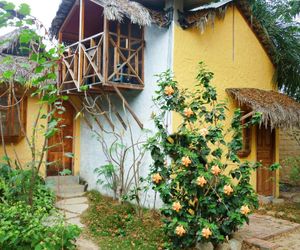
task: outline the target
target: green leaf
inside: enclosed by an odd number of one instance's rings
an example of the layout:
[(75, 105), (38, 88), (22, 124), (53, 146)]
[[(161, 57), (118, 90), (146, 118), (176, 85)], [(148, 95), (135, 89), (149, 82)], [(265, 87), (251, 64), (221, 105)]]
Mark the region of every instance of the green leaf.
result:
[(29, 5), (24, 3), (23, 3), (19, 6), (19, 10), (18, 11), (20, 14), (25, 16), (30, 15), (31, 11), (31, 9)]

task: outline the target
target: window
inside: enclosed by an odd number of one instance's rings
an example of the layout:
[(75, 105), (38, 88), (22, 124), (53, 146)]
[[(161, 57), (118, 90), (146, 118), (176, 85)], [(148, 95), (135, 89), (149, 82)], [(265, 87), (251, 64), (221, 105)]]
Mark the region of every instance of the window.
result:
[[(245, 157), (249, 156), (251, 152), (251, 144), (252, 130), (252, 126), (246, 126), (248, 127), (244, 127), (242, 131), (242, 141), (243, 145), (241, 150), (239, 151), (238, 152), (238, 156), (242, 158)], [(246, 118), (241, 121), (242, 125), (244, 126), (250, 122), (251, 118), (251, 116)], [(245, 108), (241, 108), (243, 115), (246, 115), (251, 112), (250, 110)]]
[(15, 98), (11, 98), (7, 96), (0, 96), (0, 112), (2, 123), (2, 131), (0, 130), (1, 137), (3, 131), (3, 135), (5, 143), (16, 143), (20, 141), (24, 136), (24, 132), (23, 134), (22, 128), (26, 129), (26, 108), (27, 102), (26, 98), (17, 98), (17, 101)]

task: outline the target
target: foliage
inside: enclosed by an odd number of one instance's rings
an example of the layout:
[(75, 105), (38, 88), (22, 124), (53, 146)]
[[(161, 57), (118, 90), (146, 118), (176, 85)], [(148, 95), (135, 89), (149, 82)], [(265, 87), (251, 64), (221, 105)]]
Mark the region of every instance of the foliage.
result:
[(291, 0), (277, 0), (273, 1), (263, 0), (248, 0), (252, 7), (254, 16), (258, 19), (265, 29), (275, 49), (275, 53), (274, 57), (276, 66), (276, 82), (278, 82), (280, 88), (285, 92), (300, 101), (300, 35), (299, 18), (297, 20), (297, 14), (299, 17), (300, 10), (300, 2)]
[(105, 197), (95, 191), (87, 193), (90, 201), (90, 206), (83, 218), (88, 226), (89, 232), (94, 239), (103, 250), (118, 249), (123, 250), (132, 249), (151, 250), (160, 249), (163, 244), (164, 237), (159, 216), (157, 213), (145, 209), (143, 218), (137, 216), (135, 212), (135, 205), (127, 203), (121, 204), (111, 198)]
[(71, 225), (65, 225), (64, 218), (54, 209), (54, 195), (45, 185), (40, 177), (34, 187), (33, 206), (28, 206), (28, 192), (32, 173), (31, 170), (18, 170), (12, 169), (3, 163), (0, 168), (0, 248), (4, 250), (19, 249), (33, 249), (40, 250), (45, 249), (49, 250), (70, 249), (75, 249), (74, 239), (79, 236), (80, 230), (77, 226)]
[[(164, 228), (171, 241), (171, 248), (184, 248), (193, 246), (198, 242), (204, 242), (209, 241), (215, 244), (221, 243), (248, 220), (248, 214), (258, 207), (257, 196), (249, 182), (252, 171), (260, 165), (247, 162), (240, 163), (237, 153), (242, 147), (242, 126), (240, 121), (242, 114), (240, 110), (236, 110), (229, 131), (224, 129), (227, 105), (223, 102), (217, 102), (217, 95), (216, 90), (210, 83), (213, 77), (213, 73), (206, 71), (201, 62), (195, 91), (182, 90), (178, 88), (178, 84), (173, 78), (172, 74), (168, 71), (159, 75), (158, 88), (154, 101), (161, 111), (153, 117), (158, 130), (157, 134), (150, 139), (147, 147), (151, 152), (154, 163), (151, 169), (151, 176), (155, 191), (159, 192), (164, 204), (162, 212), (165, 217)], [(180, 116), (182, 123), (173, 134), (169, 134), (167, 119), (171, 111), (174, 116)], [(259, 122), (261, 115), (256, 113), (251, 120), (243, 126), (250, 126)]]
[(286, 168), (287, 166), (290, 167), (289, 175), (289, 179), (291, 183), (291, 184), (296, 185), (300, 183), (300, 156), (297, 157), (288, 157), (288, 158), (284, 160), (283, 164), (284, 164)]

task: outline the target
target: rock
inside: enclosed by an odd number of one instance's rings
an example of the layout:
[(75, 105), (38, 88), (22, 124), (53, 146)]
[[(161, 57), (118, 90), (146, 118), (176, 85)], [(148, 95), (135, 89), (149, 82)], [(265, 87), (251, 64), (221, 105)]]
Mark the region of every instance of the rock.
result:
[(214, 247), (212, 243), (208, 242), (209, 243), (197, 243), (196, 248), (196, 249), (201, 250), (214, 250)]
[(84, 228), (85, 226), (80, 222), (80, 218), (79, 217), (75, 217), (75, 218), (68, 219), (67, 222), (70, 224), (76, 225), (80, 228)]
[(266, 214), (270, 216), (273, 216), (273, 218), (276, 214), (276, 212), (274, 211), (267, 211), (267, 213)]
[(273, 197), (271, 196), (262, 196), (260, 195), (258, 196), (260, 204), (267, 205), (265, 204), (270, 204), (272, 201)]
[(283, 212), (278, 212), (277, 215), (280, 216), (284, 216), (286, 214)]
[(217, 250), (231, 250), (231, 248), (229, 244), (230, 243), (225, 243), (218, 245), (216, 249)]
[(284, 199), (283, 199), (276, 198), (272, 200), (272, 203), (275, 204), (280, 204), (284, 203)]
[(232, 240), (229, 240), (230, 249), (233, 250), (241, 250), (242, 248), (242, 243), (239, 241), (235, 239), (230, 239)]
[(286, 199), (292, 199), (293, 197), (294, 195), (295, 197), (295, 193), (289, 192), (280, 192), (280, 197)]

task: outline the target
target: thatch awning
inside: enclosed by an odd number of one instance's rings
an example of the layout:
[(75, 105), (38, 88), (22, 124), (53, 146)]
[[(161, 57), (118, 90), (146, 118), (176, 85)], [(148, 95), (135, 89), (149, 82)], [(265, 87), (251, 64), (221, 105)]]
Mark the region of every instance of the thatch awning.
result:
[(245, 105), (250, 108), (255, 112), (260, 112), (262, 115), (262, 123), (267, 126), (271, 126), (273, 128), (287, 128), (296, 127), (300, 128), (300, 104), (293, 99), (284, 94), (274, 91), (270, 91), (252, 88), (230, 88), (225, 91), (238, 101), (240, 105)]
[[(141, 4), (137, 2), (129, 0), (89, 0), (97, 4), (98, 4), (104, 8), (104, 13), (105, 17), (109, 20), (113, 20), (122, 21), (124, 17), (130, 18), (131, 22), (143, 26), (147, 26), (154, 23), (161, 27), (168, 27), (172, 19), (172, 14), (170, 17), (170, 10), (164, 11), (151, 10), (147, 8)], [(58, 32), (73, 6), (76, 2), (76, 0), (62, 0), (58, 10), (55, 17), (52, 22), (50, 30), (51, 35), (56, 37), (58, 36)]]
[(188, 11), (182, 12), (184, 13), (179, 12), (179, 22), (182, 28), (187, 29), (193, 27), (198, 27), (202, 33), (208, 25), (213, 25), (216, 17), (222, 19), (225, 17), (228, 6), (233, 5), (233, 4), (238, 8), (253, 31), (261, 43), (263, 47), (273, 63), (276, 64), (274, 53), (276, 48), (269, 37), (267, 32), (257, 19), (253, 17), (252, 11), (249, 4), (247, 0), (241, 0), (237, 1), (231, 0), (221, 0), (218, 2), (210, 1), (210, 3), (207, 3), (201, 6)]

